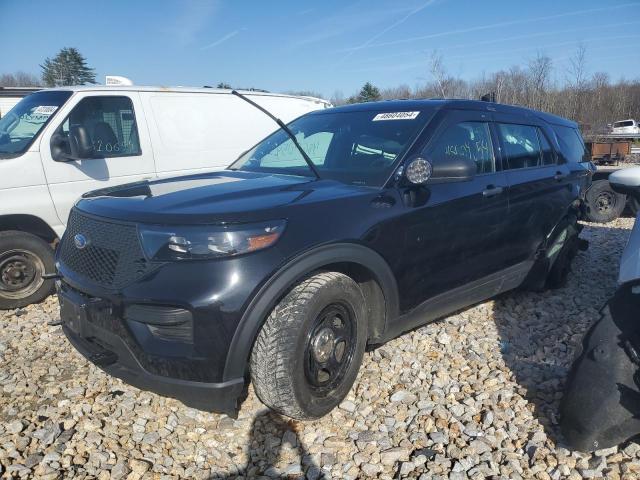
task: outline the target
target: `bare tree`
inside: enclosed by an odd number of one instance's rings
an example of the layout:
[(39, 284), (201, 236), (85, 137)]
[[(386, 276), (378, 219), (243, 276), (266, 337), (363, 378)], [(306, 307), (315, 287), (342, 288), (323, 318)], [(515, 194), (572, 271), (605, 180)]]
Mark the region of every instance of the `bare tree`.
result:
[(573, 117), (579, 116), (581, 100), (583, 96), (582, 93), (586, 84), (586, 47), (580, 44), (573, 56), (569, 60), (569, 64), (567, 68), (568, 84), (571, 91), (571, 101), (569, 110), (567, 113)]
[(536, 57), (529, 62), (528, 70), (529, 82), (529, 105), (536, 109), (543, 110), (547, 105), (547, 101), (548, 97), (547, 92), (551, 79), (552, 66), (552, 62), (551, 58), (538, 52)]
[(441, 98), (447, 98), (447, 84), (448, 76), (443, 64), (443, 60), (441, 55), (437, 51), (433, 51), (430, 58), (429, 67), (430, 72), (434, 80)]
[(38, 77), (32, 74), (27, 73), (22, 71), (18, 71), (13, 73), (0, 74), (0, 86), (11, 87), (34, 87), (41, 86), (42, 84)]

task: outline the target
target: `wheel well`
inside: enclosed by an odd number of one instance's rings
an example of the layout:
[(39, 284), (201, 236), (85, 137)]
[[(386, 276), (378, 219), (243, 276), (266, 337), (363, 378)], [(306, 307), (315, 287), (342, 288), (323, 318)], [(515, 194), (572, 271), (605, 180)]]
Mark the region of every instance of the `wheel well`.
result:
[(38, 217), (32, 215), (18, 214), (13, 215), (5, 215), (0, 217), (0, 231), (14, 230), (21, 231), (33, 234), (41, 238), (49, 243), (53, 243), (58, 237), (48, 224)]
[(385, 299), (384, 293), (372, 271), (360, 264), (349, 262), (340, 262), (326, 265), (318, 269), (324, 271), (333, 271), (342, 273), (352, 278), (358, 284), (362, 291), (366, 303), (369, 335), (369, 339), (374, 339), (380, 337), (384, 330), (386, 318)]

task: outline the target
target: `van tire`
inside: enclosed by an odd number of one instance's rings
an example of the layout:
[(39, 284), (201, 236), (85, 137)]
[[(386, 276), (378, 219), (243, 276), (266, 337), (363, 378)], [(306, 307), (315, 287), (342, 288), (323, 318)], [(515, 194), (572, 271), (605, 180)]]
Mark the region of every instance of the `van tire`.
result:
[(55, 272), (54, 252), (50, 245), (38, 236), (29, 233), (16, 231), (5, 231), (0, 233), (0, 310), (17, 308), (41, 301), (54, 291), (54, 280), (42, 280), (41, 275), (45, 273), (51, 273)]
[(596, 180), (586, 192), (586, 200), (587, 206), (586, 217), (589, 222), (606, 223), (613, 221), (621, 215), (625, 207), (626, 201), (626, 196), (614, 191), (607, 180)]
[(367, 329), (365, 301), (358, 284), (348, 276), (335, 272), (323, 272), (312, 276), (298, 283), (274, 308), (256, 338), (250, 360), (251, 377), (257, 396), (265, 405), (279, 413), (300, 420), (308, 420), (322, 417), (338, 405), (348, 393), (358, 373), (367, 341)]

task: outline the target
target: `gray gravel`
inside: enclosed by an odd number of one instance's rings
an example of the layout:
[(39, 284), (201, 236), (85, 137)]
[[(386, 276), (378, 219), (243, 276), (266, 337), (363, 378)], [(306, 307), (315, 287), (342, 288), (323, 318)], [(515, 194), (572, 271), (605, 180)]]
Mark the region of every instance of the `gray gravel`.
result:
[(598, 317), (598, 309), (614, 291), (618, 261), (633, 221), (627, 218), (605, 225), (587, 225), (583, 236), (591, 241), (591, 249), (577, 256), (569, 284), (560, 290), (542, 293), (512, 292), (405, 335), (367, 354), (353, 390), (338, 409), (318, 422), (299, 423), (266, 412), (251, 390), (237, 420), (188, 408), (178, 402), (132, 388), (89, 365), (67, 342), (59, 328), (46, 325), (58, 317), (56, 299), (0, 315), (0, 474), (7, 478), (234, 478), (238, 476), (284, 478), (437, 478), (640, 478), (640, 446), (633, 443), (587, 455), (566, 450), (557, 430), (558, 405), (568, 368), (584, 332)]

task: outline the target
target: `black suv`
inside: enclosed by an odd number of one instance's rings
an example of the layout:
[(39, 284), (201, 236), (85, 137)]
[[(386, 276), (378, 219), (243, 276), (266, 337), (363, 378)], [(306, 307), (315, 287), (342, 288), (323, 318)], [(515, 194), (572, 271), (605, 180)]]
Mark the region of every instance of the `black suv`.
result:
[(267, 137), (223, 171), (108, 188), (84, 195), (75, 205), (57, 253), (58, 288), (64, 332), (76, 348), (102, 369), (136, 386), (176, 398), (193, 407), (235, 414), (250, 378), (260, 399), (273, 410), (304, 420), (323, 416), (342, 400), (355, 380), (366, 346), (379, 344), (426, 322), (516, 287), (540, 289), (562, 283), (578, 246), (580, 200), (590, 181), (590, 164), (583, 162), (584, 146), (575, 123), (541, 112), (480, 101), (399, 100), (346, 106), (309, 113)]

